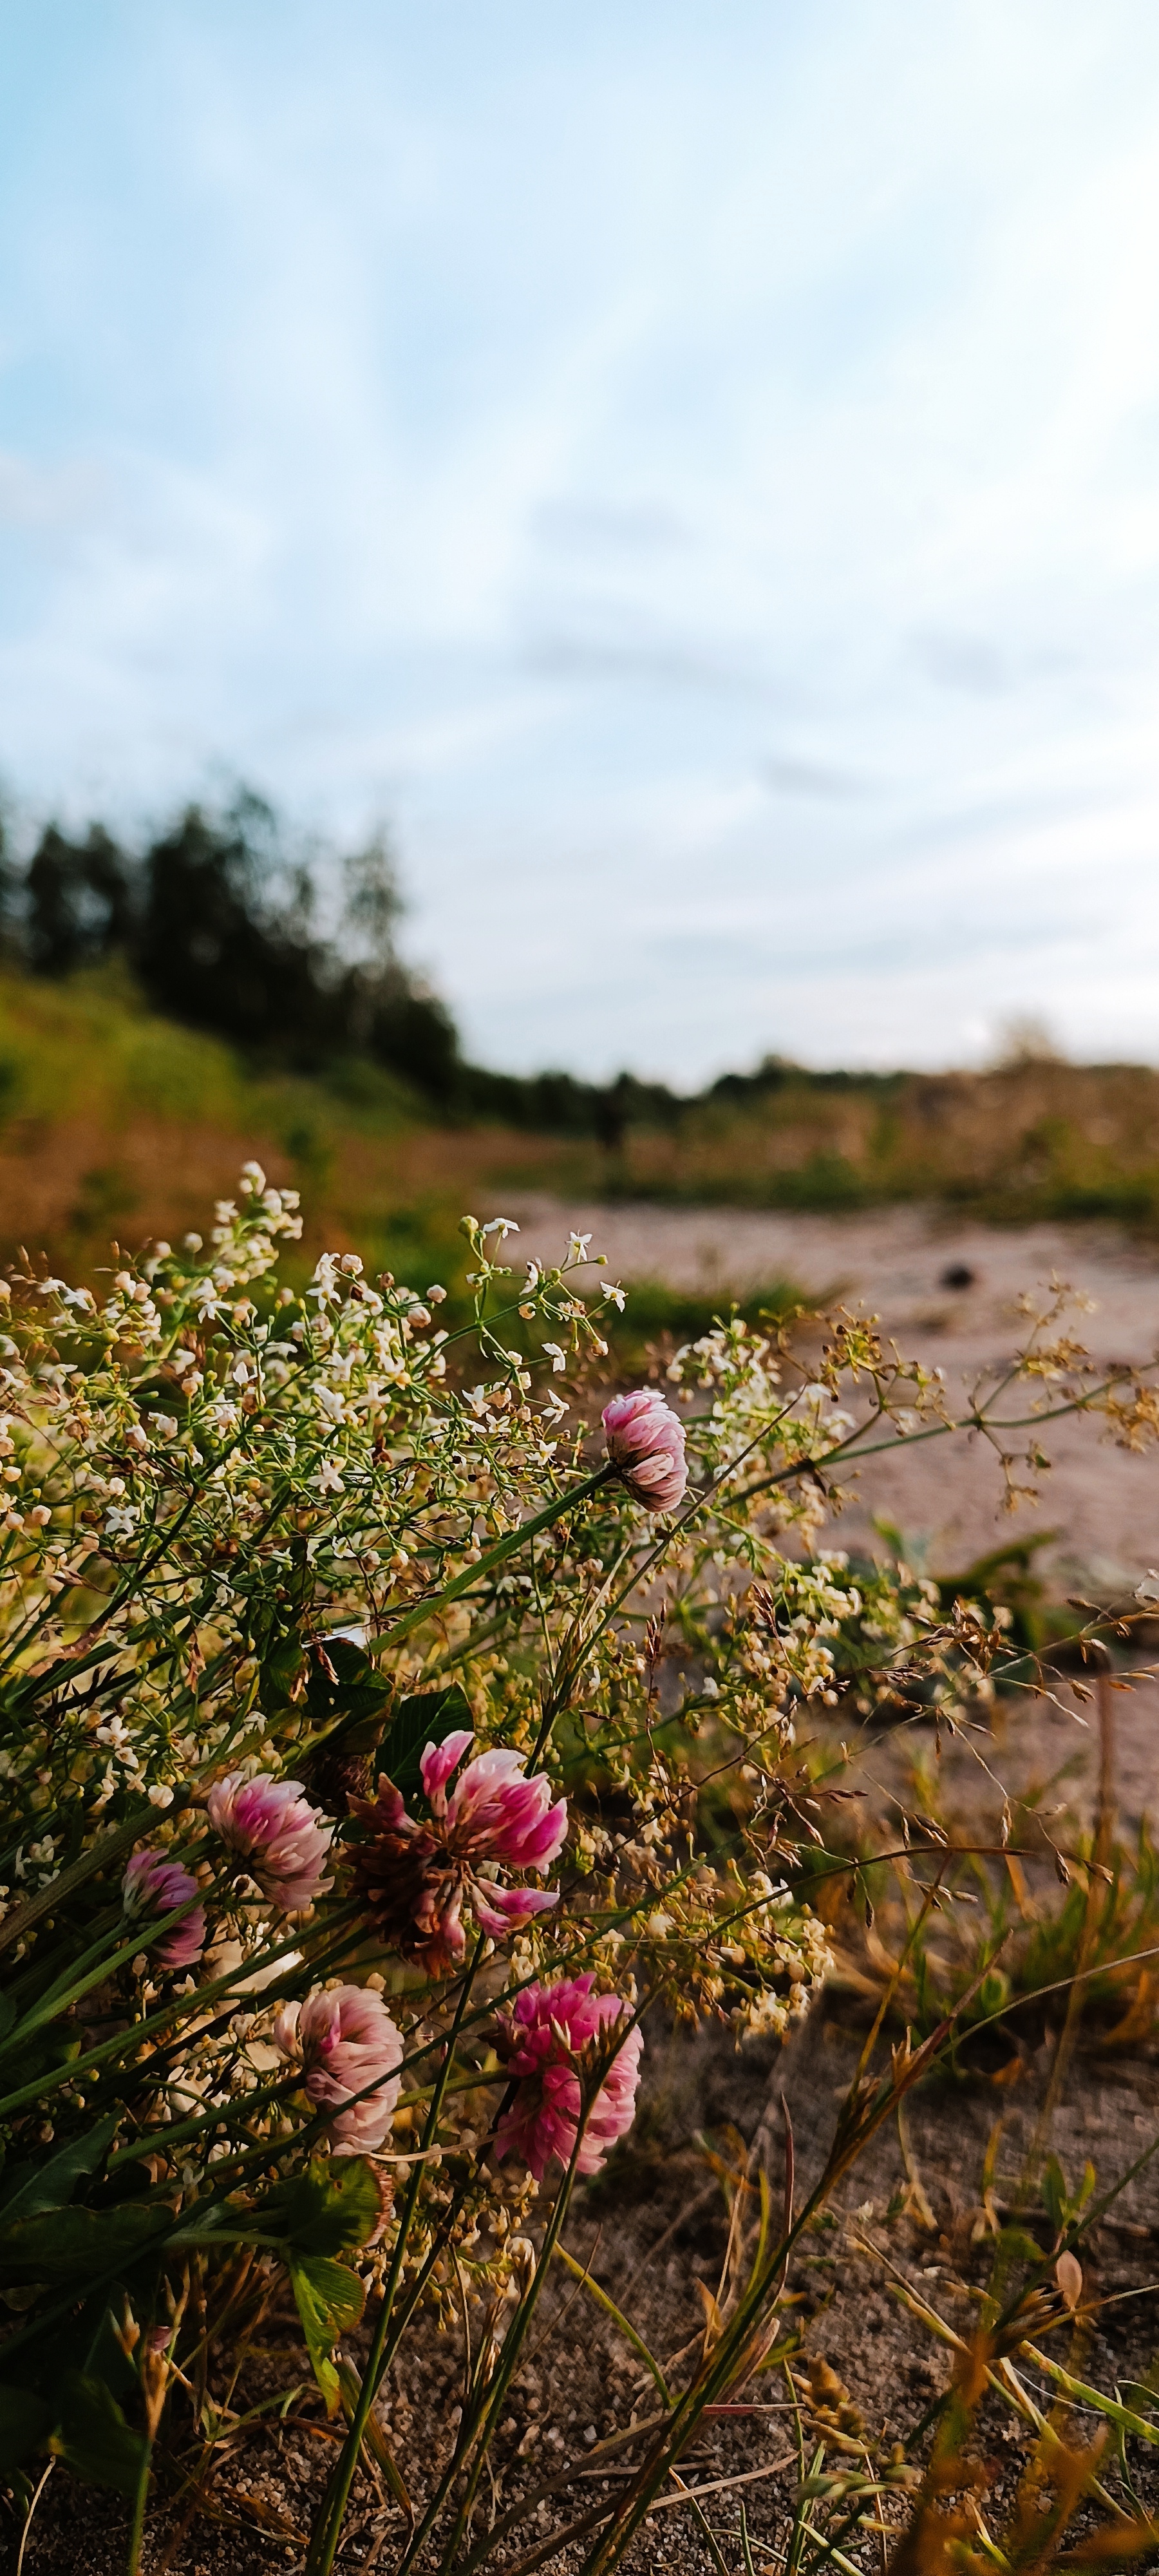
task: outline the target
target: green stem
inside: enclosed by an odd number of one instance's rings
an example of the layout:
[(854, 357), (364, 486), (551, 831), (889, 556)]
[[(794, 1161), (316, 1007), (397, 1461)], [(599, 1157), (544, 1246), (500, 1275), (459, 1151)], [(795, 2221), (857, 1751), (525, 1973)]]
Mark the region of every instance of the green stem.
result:
[[(357, 2462), (383, 2372), (386, 2341), (424, 2171), (421, 2155), (414, 2166), (375, 2331), (348, 2434), (323, 2506), (323, 2519), (311, 2542), (304, 2576), (330, 2576)], [(424, 2152), (435, 2138), (454, 2059), (454, 2051), (485, 1945), (481, 1937), (464, 1980), (420, 2145)]]
[(585, 1501), (617, 1475), (617, 1469), (607, 1460), (600, 1468), (511, 1531), (439, 1591), (417, 1602), (387, 1629), (367, 1642), (370, 1653), (391, 1648), (414, 1628), (429, 1621), (438, 1612), (473, 1587), (565, 1513)]
[(174, 2020), (189, 2019), (190, 2010), (201, 2013), (207, 2005), (230, 1993), (245, 1994), (248, 1980), (300, 1946), (300, 1935), (292, 1934), (272, 1947), (258, 1951), (253, 1958), (223, 1976), (197, 1988), (194, 1997), (176, 1996), (109, 2040), (51, 2072), (43, 2074), (0, 2100), (0, 2117), (5, 2118), (31, 2100), (47, 2099), (56, 2091), (138, 2049), (143, 2039), (150, 2039)]
[(151, 2440), (146, 2440), (143, 2446), (141, 2462), (133, 2504), (126, 2569), (126, 2576), (139, 2576), (153, 2444)]
[(473, 2450), (474, 2457), (453, 2530), (444, 2553), (444, 2566), (453, 2566), (469, 2525), (477, 2488), (492, 2439), (562, 2233), (571, 2202), (586, 2131), (594, 2103), (616, 2057), (642, 2017), (642, 2005), (620, 2026), (616, 2047), (593, 2081), (581, 2079), (581, 2106), (577, 2132), (566, 2171), (545, 2232), (537, 2265), (508, 2331), (489, 2388), (480, 2388), (468, 2419), (466, 2415), (449, 2464), (432, 2497), (421, 2525), (412, 2535), (397, 2568), (396, 2576), (406, 2576), (432, 2529), (457, 2474)]

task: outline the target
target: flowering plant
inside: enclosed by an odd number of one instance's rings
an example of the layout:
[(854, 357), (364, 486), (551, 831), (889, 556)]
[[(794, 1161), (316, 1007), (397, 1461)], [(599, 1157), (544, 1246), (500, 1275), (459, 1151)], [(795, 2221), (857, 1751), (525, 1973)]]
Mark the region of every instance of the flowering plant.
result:
[[(602, 1351), (599, 1284), (583, 1238), (512, 1285), (506, 1220), (464, 1223), (473, 1261), (474, 1321), (458, 1335), (436, 1323), (444, 1291), (367, 1281), (357, 1257), (323, 1255), (307, 1292), (277, 1285), (278, 1252), (301, 1230), (295, 1199), (248, 1165), (237, 1201), (219, 1206), (209, 1247), (153, 1245), (101, 1302), (88, 1289), (25, 1270), (3, 1288), (8, 1328), (0, 1345), (0, 1772), (5, 1804), (0, 1943), (10, 1971), (0, 2019), (0, 2280), (13, 2318), (0, 2344), (0, 2441), (9, 2476), (24, 2477), (44, 2451), (131, 2498), (131, 2569), (151, 2490), (173, 2484), (164, 2426), (203, 2444), (207, 2477), (223, 2422), (205, 2376), (216, 2334), (235, 2337), (288, 2278), (320, 2390), (350, 2423), (310, 2544), (310, 2576), (326, 2576), (378, 2393), (423, 2305), (446, 2328), (464, 2309), (486, 2323), (450, 2458), (405, 2553), (408, 2566), (447, 2511), (460, 2537), (578, 2177), (592, 2175), (631, 2126), (650, 2014), (727, 2017), (738, 2035), (778, 2035), (806, 2010), (829, 1959), (824, 1927), (804, 1901), (795, 1712), (845, 1687), (830, 1640), (851, 1604), (841, 1558), (815, 1554), (849, 1462), (882, 1441), (955, 1428), (938, 1375), (884, 1354), (870, 1324), (843, 1317), (812, 1374), (735, 1319), (672, 1358), (665, 1383), (615, 1396), (588, 1431), (580, 1361)], [(944, 1619), (883, 1572), (874, 1601), (892, 1688), (904, 1665), (952, 1718), (955, 1700), (985, 1685), (1003, 1632), (980, 1617)], [(1074, 1344), (1036, 1332), (1020, 1366), (1030, 1385), (1027, 1450), (1038, 1455), (1043, 1419), (1059, 1409), (1099, 1413), (1136, 1446), (1157, 1424), (1152, 1389), (1126, 1371), (1098, 1383)], [(708, 1769), (737, 1785), (731, 1841), (699, 1834), (701, 1784)], [(733, 2341), (748, 2350), (780, 2259), (774, 2247)], [(367, 2303), (374, 2313), (360, 2375), (334, 2359)], [(1010, 1421), (976, 1391), (968, 1424), (998, 1420), (1011, 1475)]]

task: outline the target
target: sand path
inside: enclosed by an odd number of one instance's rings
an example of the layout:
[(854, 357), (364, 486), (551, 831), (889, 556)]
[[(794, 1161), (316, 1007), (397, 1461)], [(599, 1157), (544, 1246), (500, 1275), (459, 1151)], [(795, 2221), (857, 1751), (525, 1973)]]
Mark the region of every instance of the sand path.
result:
[[(1026, 1328), (1015, 1303), (1022, 1291), (1044, 1292), (1052, 1278), (1062, 1278), (1094, 1299), (1094, 1311), (1077, 1322), (1078, 1335), (1097, 1359), (1144, 1362), (1159, 1349), (1159, 1246), (1139, 1244), (1110, 1229), (1051, 1226), (1002, 1231), (916, 1208), (881, 1210), (846, 1218), (637, 1204), (572, 1206), (539, 1196), (511, 1206), (523, 1229), (519, 1250), (555, 1256), (571, 1224), (593, 1235), (592, 1249), (606, 1251), (612, 1273), (695, 1291), (746, 1293), (788, 1278), (807, 1292), (875, 1312), (903, 1352), (945, 1369), (951, 1400), (978, 1372), (1010, 1361)], [(845, 1515), (838, 1534), (851, 1542), (865, 1534), (869, 1512), (885, 1513), (926, 1550), (933, 1570), (950, 1572), (1010, 1534), (1049, 1530), (1058, 1534), (1044, 1558), (1056, 1582), (1119, 1590), (1159, 1563), (1159, 1449), (1133, 1456), (1083, 1423), (1061, 1422), (1045, 1442), (1053, 1462), (1037, 1507), (1022, 1509), (1013, 1521), (1002, 1511), (1001, 1480), (991, 1454), (976, 1438), (932, 1443), (868, 1462), (859, 1479), (863, 1508)], [(954, 1270), (971, 1274), (967, 1285), (948, 1284)]]

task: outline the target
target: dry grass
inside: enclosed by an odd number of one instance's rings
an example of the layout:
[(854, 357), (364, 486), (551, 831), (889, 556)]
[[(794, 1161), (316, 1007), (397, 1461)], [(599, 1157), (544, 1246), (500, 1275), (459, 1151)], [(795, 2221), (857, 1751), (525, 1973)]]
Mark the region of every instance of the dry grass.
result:
[(792, 1076), (761, 1097), (709, 1100), (690, 1109), (675, 1136), (641, 1135), (631, 1141), (625, 1159), (632, 1194), (795, 1208), (840, 1209), (886, 1200), (931, 1199), (1012, 1221), (1098, 1215), (1150, 1223), (1159, 1215), (1159, 1074), (1150, 1068), (1031, 1062), (982, 1074), (900, 1075), (888, 1079), (841, 1082)]

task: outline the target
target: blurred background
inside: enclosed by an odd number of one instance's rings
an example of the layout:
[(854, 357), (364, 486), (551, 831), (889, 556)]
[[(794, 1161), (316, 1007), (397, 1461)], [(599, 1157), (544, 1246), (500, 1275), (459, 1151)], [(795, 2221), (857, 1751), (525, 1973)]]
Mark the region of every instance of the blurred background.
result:
[[(9, 0), (0, 29), (0, 767), (5, 785), (0, 1164), (3, 1239), (84, 1268), (108, 1243), (196, 1222), (251, 1149), (308, 1198), (308, 1233), (398, 1264), (453, 1266), (460, 1209), (621, 1208), (626, 1271), (680, 1290), (692, 1322), (721, 1298), (841, 1287), (951, 1339), (987, 1258), (953, 1228), (1028, 1225), (1023, 1270), (1104, 1265), (1120, 1338), (1150, 1333), (1159, 1151), (1159, 20), (1144, 0), (978, 0), (660, 5), (271, 0)], [(970, 1326), (987, 1350), (1011, 1332), (1006, 1285)]]

